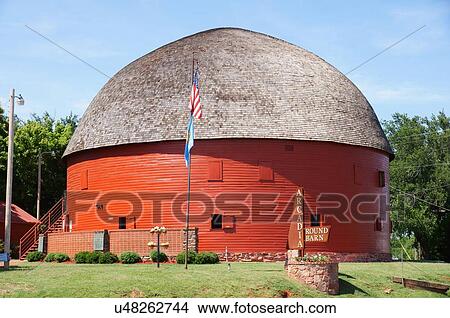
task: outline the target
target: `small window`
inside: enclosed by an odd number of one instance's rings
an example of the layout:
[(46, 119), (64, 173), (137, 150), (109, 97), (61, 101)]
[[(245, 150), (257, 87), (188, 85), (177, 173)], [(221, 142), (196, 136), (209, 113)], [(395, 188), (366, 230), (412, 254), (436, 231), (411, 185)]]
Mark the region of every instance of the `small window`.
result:
[(378, 183), (379, 187), (385, 187), (385, 172), (383, 171), (378, 171)]
[(211, 229), (222, 229), (222, 215), (220, 214), (213, 214), (211, 220)]
[(317, 227), (321, 225), (320, 222), (320, 214), (318, 213), (314, 214), (311, 214), (311, 226), (313, 227)]
[(119, 229), (126, 229), (126, 217), (119, 217)]
[(88, 170), (83, 170), (80, 177), (80, 182), (81, 190), (85, 190), (88, 189)]
[(234, 216), (232, 215), (223, 215), (222, 220), (222, 225), (224, 229), (230, 229), (234, 228)]
[(260, 181), (274, 181), (274, 177), (272, 165), (272, 162), (264, 161), (262, 161), (258, 163), (260, 164), (259, 165)]
[(212, 160), (208, 162), (208, 181), (223, 181), (223, 165), (221, 160)]
[(360, 166), (356, 165), (354, 165), (354, 183), (358, 185), (362, 185), (362, 168)]
[(290, 144), (286, 144), (288, 145), (285, 145), (285, 151), (288, 152), (293, 152), (294, 150), (294, 145)]
[(382, 231), (382, 224), (380, 218), (377, 218), (375, 222), (375, 231)]

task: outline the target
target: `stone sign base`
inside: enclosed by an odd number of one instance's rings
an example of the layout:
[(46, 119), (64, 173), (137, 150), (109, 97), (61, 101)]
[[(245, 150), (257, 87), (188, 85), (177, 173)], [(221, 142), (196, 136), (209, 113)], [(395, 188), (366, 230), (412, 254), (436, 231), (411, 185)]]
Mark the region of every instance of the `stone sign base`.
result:
[(294, 259), (292, 252), (298, 252), (296, 251), (288, 251), (288, 255), (289, 257), (287, 265), (287, 270), (288, 276), (302, 283), (312, 287), (320, 291), (333, 295), (339, 294), (338, 264), (335, 262), (325, 262), (323, 263), (319, 262), (315, 263), (307, 262), (300, 262)]

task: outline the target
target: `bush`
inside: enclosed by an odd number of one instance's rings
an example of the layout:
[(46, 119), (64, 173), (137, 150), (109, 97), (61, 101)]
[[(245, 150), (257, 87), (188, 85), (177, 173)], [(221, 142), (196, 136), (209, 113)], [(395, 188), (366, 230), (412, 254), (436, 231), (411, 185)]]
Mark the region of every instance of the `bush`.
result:
[(70, 259), (68, 255), (63, 253), (48, 253), (44, 260), (46, 262), (57, 262), (59, 263), (68, 261)]
[(141, 262), (141, 258), (137, 253), (133, 252), (123, 252), (120, 256), (120, 261), (125, 264), (132, 264)]
[(111, 264), (116, 263), (118, 262), (118, 258), (117, 255), (109, 252), (105, 252), (101, 254), (98, 260), (99, 263), (102, 264)]
[(0, 238), (0, 253), (4, 253), (4, 244), (2, 240)]
[(195, 259), (195, 264), (215, 264), (219, 263), (219, 258), (217, 254), (212, 252), (201, 252), (199, 253), (198, 253)]
[(99, 251), (93, 251), (95, 252), (90, 252), (87, 258), (87, 263), (92, 264), (98, 264), (99, 262), (100, 256), (104, 253)]
[(70, 259), (68, 255), (63, 253), (56, 253), (54, 256), (54, 261), (58, 262), (59, 263), (69, 261)]
[(44, 260), (46, 262), (54, 262), (55, 260), (55, 255), (57, 254), (53, 253), (49, 253), (49, 255), (48, 253)]
[[(176, 262), (179, 264), (185, 264), (185, 252), (180, 252), (176, 257)], [(193, 251), (189, 251), (188, 254), (188, 264), (193, 264), (197, 255), (197, 253)]]
[(162, 252), (161, 251), (158, 256), (158, 253), (156, 250), (151, 252), (150, 256), (153, 262), (157, 262), (159, 258), (159, 262), (167, 262), (168, 260), (168, 258), (166, 254)]
[(34, 262), (41, 261), (45, 258), (45, 254), (41, 252), (37, 251), (34, 251), (27, 254), (26, 258), (28, 262)]
[(84, 251), (77, 253), (75, 256), (75, 262), (79, 264), (84, 264), (89, 263), (90, 257), (91, 252), (85, 251)]

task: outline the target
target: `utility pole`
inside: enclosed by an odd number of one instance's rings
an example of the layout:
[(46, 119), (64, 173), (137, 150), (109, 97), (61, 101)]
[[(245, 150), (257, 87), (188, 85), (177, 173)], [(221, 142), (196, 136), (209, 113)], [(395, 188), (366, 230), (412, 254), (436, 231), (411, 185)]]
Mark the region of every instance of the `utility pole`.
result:
[(37, 193), (36, 212), (36, 217), (38, 221), (40, 218), (40, 210), (41, 192), (41, 172), (42, 158), (42, 154), (41, 149), (39, 149), (38, 160), (38, 176)]
[(13, 170), (14, 142), (14, 108), (15, 98), (18, 98), (18, 104), (23, 106), (24, 101), (21, 95), (15, 97), (15, 89), (12, 88), (10, 96), (9, 126), (8, 145), (7, 172), (6, 194), (5, 207), (5, 232), (4, 247), (4, 251), (7, 255), (7, 260), (4, 264), (4, 269), (9, 269), (10, 262), (9, 258), (11, 251), (11, 216), (12, 194)]
[(50, 154), (55, 157), (55, 153), (54, 151), (50, 151), (42, 152), (40, 148), (39, 147), (38, 162), (38, 172), (37, 189), (37, 193), (36, 212), (36, 217), (39, 221), (40, 217), (40, 209), (41, 193), (42, 175), (42, 171), (43, 155), (46, 154)]

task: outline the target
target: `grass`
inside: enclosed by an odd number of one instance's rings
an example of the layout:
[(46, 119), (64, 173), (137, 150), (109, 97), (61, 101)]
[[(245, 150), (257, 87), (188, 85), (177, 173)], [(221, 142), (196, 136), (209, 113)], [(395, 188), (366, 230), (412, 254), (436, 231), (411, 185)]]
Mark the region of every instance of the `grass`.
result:
[[(329, 296), (302, 285), (287, 277), (282, 263), (232, 263), (232, 269), (228, 272), (226, 264), (212, 265), (191, 265), (187, 272), (183, 265), (165, 264), (158, 270), (155, 265), (145, 264), (125, 265), (121, 264), (103, 265), (40, 263), (19, 262), (8, 271), (0, 271), (0, 297), (281, 297), (286, 294), (290, 297), (327, 297)], [(391, 276), (401, 276), (401, 263), (341, 263), (339, 273), (341, 293), (338, 297), (444, 297), (448, 296), (421, 290), (412, 290), (391, 282)], [(450, 264), (436, 263), (405, 263), (404, 268), (405, 277), (446, 283), (450, 284)], [(389, 295), (384, 292), (391, 288)]]

